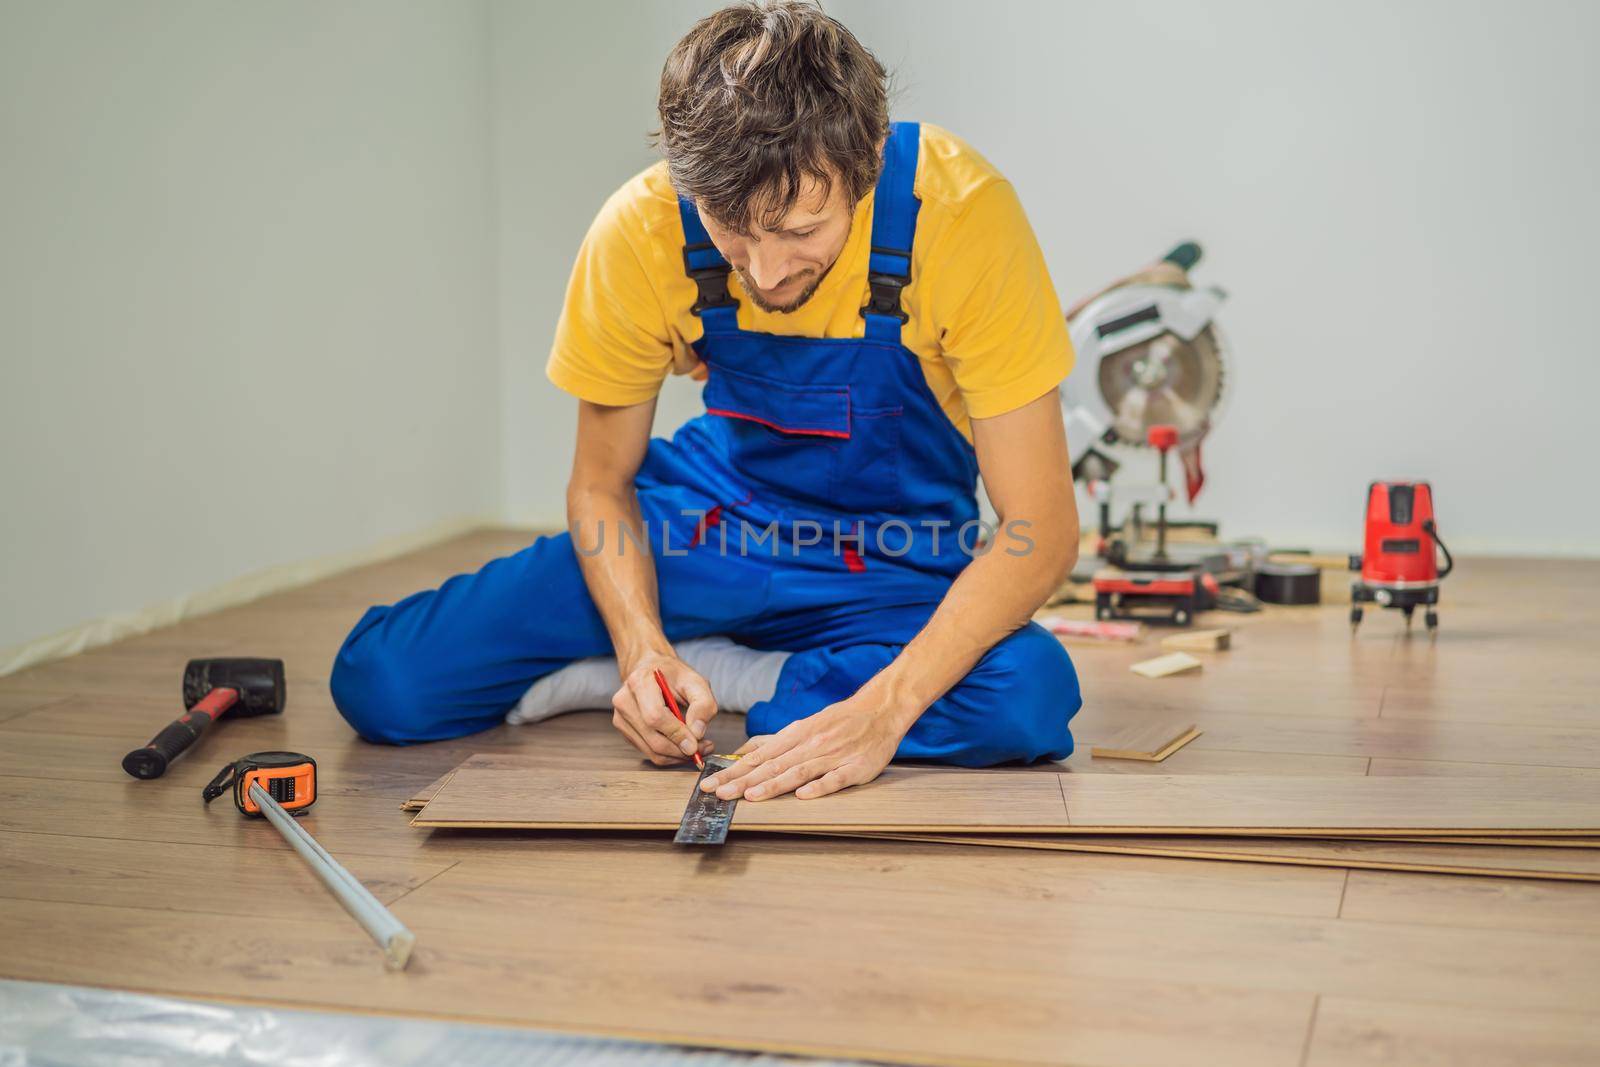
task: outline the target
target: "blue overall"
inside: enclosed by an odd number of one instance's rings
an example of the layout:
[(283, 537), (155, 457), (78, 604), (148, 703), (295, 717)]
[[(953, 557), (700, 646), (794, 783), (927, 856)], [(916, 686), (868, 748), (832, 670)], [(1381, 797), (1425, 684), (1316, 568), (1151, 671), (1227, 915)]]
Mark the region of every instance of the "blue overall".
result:
[[(958, 573), (970, 562), (977, 533), (976, 455), (929, 390), (917, 356), (901, 344), (900, 290), (909, 280), (918, 204), (913, 192), (920, 127), (894, 124), (874, 202), (865, 337), (816, 339), (775, 336), (740, 329), (727, 284), (729, 266), (713, 246), (691, 201), (681, 201), (686, 269), (699, 288), (703, 337), (693, 346), (709, 370), (703, 396), (708, 412), (686, 423), (670, 440), (652, 439), (635, 483), (657, 576), (663, 628), (670, 642), (721, 634), (755, 649), (791, 651), (773, 696), (748, 710), (749, 734), (770, 734), (849, 696), (891, 661), (929, 619)], [(580, 530), (556, 535), (390, 606), (371, 607), (348, 635), (334, 664), (330, 687), (341, 714), (372, 742), (408, 743), (460, 736), (497, 725), (534, 681), (576, 659), (612, 653), (607, 630), (586, 589), (576, 553), (618, 552), (619, 530)], [(965, 677), (917, 720), (896, 756), (975, 766), (1067, 757), (1073, 749), (1068, 723), (1081, 704), (1074, 666), (1055, 636), (1031, 623), (995, 645)]]

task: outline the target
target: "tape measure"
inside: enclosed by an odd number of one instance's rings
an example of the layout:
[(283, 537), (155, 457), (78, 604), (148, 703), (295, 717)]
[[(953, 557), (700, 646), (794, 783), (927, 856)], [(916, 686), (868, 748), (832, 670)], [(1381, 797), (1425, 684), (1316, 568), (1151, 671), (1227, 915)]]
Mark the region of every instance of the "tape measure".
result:
[(231, 787), (236, 808), (246, 816), (263, 817), (260, 807), (249, 794), (252, 785), (259, 783), (269, 796), (290, 812), (297, 813), (310, 807), (317, 797), (315, 760), (307, 755), (285, 751), (264, 751), (248, 755), (224, 766), (203, 790), (203, 799), (208, 804)]

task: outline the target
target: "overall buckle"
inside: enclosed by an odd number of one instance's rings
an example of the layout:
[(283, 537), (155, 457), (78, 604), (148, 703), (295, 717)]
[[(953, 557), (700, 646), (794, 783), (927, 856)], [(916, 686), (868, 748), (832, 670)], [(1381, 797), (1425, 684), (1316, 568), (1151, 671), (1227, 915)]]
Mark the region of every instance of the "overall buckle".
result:
[(698, 289), (698, 298), (690, 309), (692, 314), (698, 315), (705, 310), (724, 307), (737, 307), (739, 302), (730, 295), (728, 280), (729, 267), (723, 266), (696, 270), (691, 270), (687, 273)]
[(868, 303), (862, 307), (860, 312), (863, 317), (874, 314), (897, 318), (902, 324), (909, 321), (909, 315), (903, 311), (901, 304), (901, 291), (909, 282), (909, 278), (895, 275), (876, 273), (869, 273), (868, 280), (870, 291)]
[[(709, 241), (685, 244), (682, 249), (685, 272), (698, 288), (698, 298), (689, 311), (697, 316), (704, 310), (726, 307), (738, 307), (738, 302), (731, 297), (728, 286), (729, 264), (720, 261), (720, 254), (715, 252), (715, 245)], [(694, 253), (709, 252), (717, 256), (719, 262), (709, 266), (699, 267), (694, 266)]]

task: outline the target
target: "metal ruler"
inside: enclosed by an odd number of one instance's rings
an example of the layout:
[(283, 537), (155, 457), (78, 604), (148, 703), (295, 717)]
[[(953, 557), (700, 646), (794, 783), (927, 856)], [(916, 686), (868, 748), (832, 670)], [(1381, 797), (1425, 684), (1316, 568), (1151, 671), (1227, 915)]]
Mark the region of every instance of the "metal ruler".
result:
[(700, 784), (707, 776), (732, 766), (737, 757), (714, 755), (705, 759), (703, 769), (697, 778), (673, 843), (686, 844), (719, 845), (725, 842), (738, 800), (722, 800), (713, 793), (701, 791)]

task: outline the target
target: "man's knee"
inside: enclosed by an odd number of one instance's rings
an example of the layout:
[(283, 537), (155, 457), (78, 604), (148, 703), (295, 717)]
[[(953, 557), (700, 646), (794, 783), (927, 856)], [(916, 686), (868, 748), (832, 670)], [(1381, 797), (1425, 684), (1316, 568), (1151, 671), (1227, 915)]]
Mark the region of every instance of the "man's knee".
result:
[(347, 637), (334, 662), (330, 679), (330, 690), (337, 710), (362, 738), (374, 742), (401, 744), (427, 739), (429, 723), (427, 696), (411, 659), (382, 639), (382, 627), (374, 625), (373, 613), (387, 610), (373, 607)]
[(1031, 623), (995, 647), (979, 664), (985, 685), (995, 696), (992, 714), (986, 717), (985, 755), (987, 763), (1065, 759), (1074, 750), (1069, 723), (1082, 704), (1077, 674), (1070, 658), (1058, 639), (1040, 626)]

